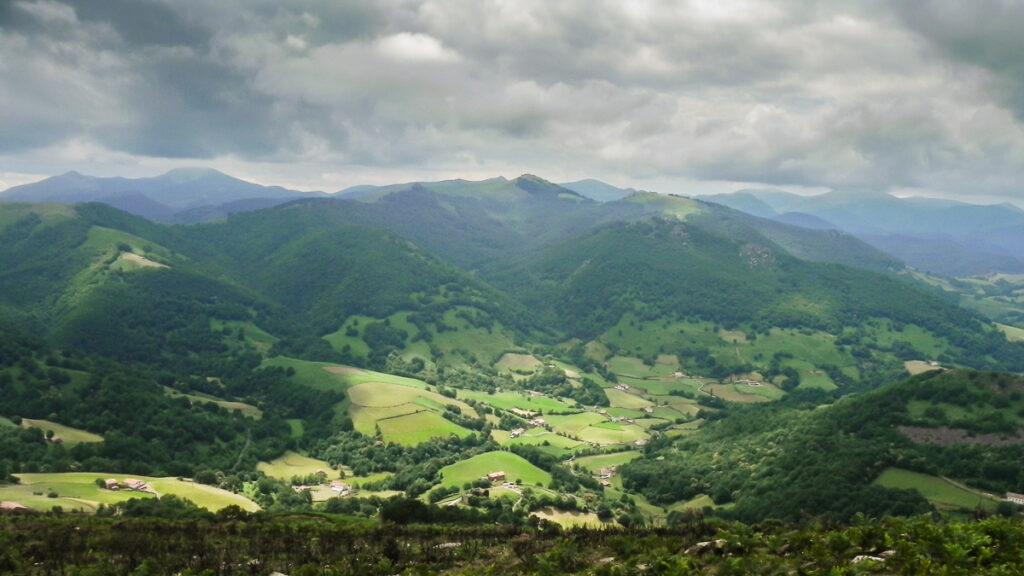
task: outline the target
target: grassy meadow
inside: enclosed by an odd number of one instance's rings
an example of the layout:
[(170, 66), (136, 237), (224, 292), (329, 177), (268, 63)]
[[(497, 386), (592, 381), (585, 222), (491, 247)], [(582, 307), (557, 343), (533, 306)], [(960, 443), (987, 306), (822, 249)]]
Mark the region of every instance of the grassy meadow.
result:
[(510, 452), (496, 451), (481, 454), (466, 460), (442, 468), (440, 472), (443, 478), (442, 485), (447, 486), (461, 486), (467, 482), (472, 482), (492, 472), (503, 471), (506, 475), (506, 482), (519, 482), (525, 486), (534, 486), (539, 483), (545, 486), (551, 482), (551, 477), (549, 473), (535, 466), (523, 458)]
[(874, 483), (884, 487), (916, 490), (938, 509), (948, 511), (971, 511), (979, 508), (988, 512), (994, 512), (998, 503), (997, 499), (987, 495), (961, 487), (941, 478), (896, 468), (889, 468), (884, 471)]
[(104, 438), (99, 435), (75, 428), (47, 420), (22, 418), (22, 427), (27, 428), (37, 428), (48, 432), (52, 431), (55, 437), (59, 436), (64, 444), (70, 446), (81, 443), (88, 443), (103, 442)]
[[(153, 498), (154, 494), (124, 490), (118, 492), (96, 486), (96, 478), (116, 478), (123, 481), (125, 474), (91, 473), (53, 473), (17, 474), (20, 483), (0, 486), (0, 500), (14, 501), (31, 508), (47, 511), (58, 505), (65, 511), (76, 510), (87, 513), (95, 512), (101, 504), (111, 505), (133, 498)], [(160, 478), (132, 475), (131, 477), (144, 481), (160, 495), (172, 494), (192, 501), (199, 506), (214, 511), (219, 510), (230, 505), (236, 505), (248, 511), (259, 510), (258, 505), (243, 496), (214, 487), (174, 478)], [(55, 497), (48, 496), (55, 493)]]

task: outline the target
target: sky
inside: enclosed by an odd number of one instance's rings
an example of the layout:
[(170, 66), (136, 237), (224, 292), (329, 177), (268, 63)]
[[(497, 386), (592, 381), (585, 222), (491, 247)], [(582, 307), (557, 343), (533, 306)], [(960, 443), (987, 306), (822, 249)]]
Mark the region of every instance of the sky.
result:
[(263, 184), (332, 192), (352, 185), (535, 174), (556, 182), (595, 178), (618, 186), (685, 194), (716, 193), (751, 187), (773, 187), (801, 193), (835, 190), (938, 196), (974, 202), (1024, 201), (1024, 2), (997, 0), (762, 1), (673, 0), (0, 0), (0, 189), (72, 170), (96, 176), (152, 176), (182, 165), (208, 167)]

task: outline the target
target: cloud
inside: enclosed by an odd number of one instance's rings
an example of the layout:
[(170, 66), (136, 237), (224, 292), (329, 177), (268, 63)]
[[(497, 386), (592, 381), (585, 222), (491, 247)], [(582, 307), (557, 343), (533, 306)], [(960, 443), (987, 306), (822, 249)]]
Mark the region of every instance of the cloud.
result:
[(374, 2), (306, 0), (284, 3), (268, 0), (21, 0), (0, 5), (0, 161), (0, 171), (21, 172), (17, 159), (84, 142), (101, 157), (226, 162), (258, 172), (304, 170), (316, 174), (392, 174), (412, 181), (437, 172), (463, 176), (489, 169), (595, 176), (626, 184), (705, 181), (858, 189), (895, 189), (950, 194), (1012, 197), (1022, 176), (1024, 155), (1024, 7), (996, 0), (967, 3), (868, 0), (858, 3), (638, 0), (378, 0)]

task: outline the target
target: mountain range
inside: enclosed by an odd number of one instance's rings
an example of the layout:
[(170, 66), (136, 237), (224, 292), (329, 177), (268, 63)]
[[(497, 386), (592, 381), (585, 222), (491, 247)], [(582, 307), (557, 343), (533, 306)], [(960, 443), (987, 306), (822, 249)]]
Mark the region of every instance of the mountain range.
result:
[(917, 269), (944, 276), (970, 276), (995, 272), (1024, 273), (1024, 211), (1010, 204), (976, 205), (946, 200), (922, 198), (898, 198), (891, 195), (835, 192), (814, 196), (801, 196), (777, 190), (749, 189), (727, 194), (701, 196), (706, 200), (726, 205), (753, 215), (811, 228), (841, 230), (901, 259)]

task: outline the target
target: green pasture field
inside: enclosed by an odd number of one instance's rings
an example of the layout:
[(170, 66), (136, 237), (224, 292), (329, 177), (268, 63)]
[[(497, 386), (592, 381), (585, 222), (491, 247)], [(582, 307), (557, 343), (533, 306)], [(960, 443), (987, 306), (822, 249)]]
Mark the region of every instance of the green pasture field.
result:
[(730, 402), (745, 403), (768, 402), (782, 397), (785, 393), (781, 390), (773, 385), (766, 383), (760, 386), (750, 386), (738, 383), (736, 384), (718, 384), (705, 386), (705, 389), (713, 392), (715, 396)]
[(380, 429), (384, 441), (410, 446), (419, 444), (434, 438), (455, 435), (463, 438), (473, 432), (457, 425), (430, 410), (415, 413), (388, 419), (378, 420), (377, 425)]
[(538, 412), (546, 414), (551, 413), (566, 413), (579, 410), (566, 402), (575, 402), (568, 400), (564, 401), (545, 396), (534, 397), (527, 394), (516, 392), (503, 392), (492, 394), (484, 392), (464, 390), (459, 389), (458, 398), (470, 399), (485, 403), (497, 408), (505, 410), (517, 409)]
[(612, 407), (636, 410), (653, 405), (650, 401), (637, 395), (624, 391), (613, 388), (608, 388), (603, 390), (610, 402)]
[(928, 331), (916, 325), (909, 324), (904, 327), (902, 331), (896, 332), (890, 319), (873, 319), (866, 325), (871, 328), (868, 337), (879, 346), (884, 347), (891, 346), (894, 341), (905, 341), (923, 354), (931, 358), (937, 357), (949, 348), (949, 344), (942, 338), (935, 337)]
[(266, 354), (273, 345), (277, 343), (279, 339), (263, 330), (252, 322), (230, 321), (224, 321), (217, 319), (210, 319), (210, 325), (212, 330), (218, 331), (228, 328), (231, 332), (231, 338), (237, 338), (239, 329), (243, 329), (245, 342), (262, 354)]
[[(348, 318), (340, 328), (336, 332), (324, 335), (323, 339), (327, 341), (335, 350), (342, 351), (347, 345), (349, 348), (349, 352), (355, 356), (367, 358), (371, 350), (361, 338), (365, 325), (370, 323), (378, 321), (372, 317), (364, 316), (353, 316)], [(355, 327), (358, 334), (357, 336), (347, 336), (346, 333), (350, 327)], [(357, 321), (359, 326), (354, 326)]]
[(1007, 339), (1011, 342), (1017, 342), (1024, 341), (1024, 329), (1000, 323), (996, 323), (996, 326), (1005, 334)]
[(792, 367), (799, 373), (800, 379), (799, 389), (819, 389), (827, 391), (836, 389), (837, 387), (830, 377), (822, 370), (810, 363), (802, 360), (792, 359), (787, 359), (781, 363), (785, 367)]
[(875, 480), (875, 484), (886, 487), (904, 489), (914, 489), (921, 493), (928, 501), (941, 510), (952, 511), (957, 510), (970, 511), (980, 508), (988, 512), (995, 511), (999, 501), (995, 498), (978, 493), (956, 486), (941, 478), (896, 468), (888, 468)]
[[(580, 439), (584, 441), (602, 446), (633, 443), (638, 440), (648, 438), (648, 436), (642, 427), (634, 424), (624, 423), (605, 423), (604, 427), (600, 424), (587, 427), (582, 430), (577, 434)], [(610, 428), (615, 425), (618, 429)]]
[(584, 429), (594, 424), (607, 421), (606, 417), (593, 412), (584, 412), (579, 414), (569, 415), (553, 415), (545, 417), (546, 422), (556, 431), (572, 436), (576, 436)]
[[(132, 498), (152, 498), (153, 494), (131, 491), (114, 491), (98, 487), (94, 481), (98, 478), (116, 478), (123, 481), (126, 475), (106, 473), (40, 473), (36, 474), (17, 474), (20, 484), (0, 486), (0, 499), (17, 502), (31, 508), (48, 511), (54, 506), (61, 506), (65, 511), (77, 510), (94, 513), (100, 504), (112, 505)], [(160, 495), (172, 494), (190, 500), (199, 506), (214, 511), (235, 504), (248, 511), (259, 510), (258, 505), (243, 496), (213, 487), (173, 478), (160, 478), (132, 475), (131, 477), (144, 481)], [(58, 494), (58, 498), (49, 498), (45, 495), (52, 491)]]
[(629, 450), (626, 451), (575, 458), (574, 464), (596, 475), (602, 468), (612, 466), (621, 466), (643, 455), (637, 450)]
[(701, 510), (706, 507), (713, 508), (717, 507), (711, 497), (705, 494), (701, 494), (690, 500), (685, 502), (679, 502), (669, 507), (669, 511)]
[(6, 418), (2, 417), (0, 417), (0, 426), (6, 426), (15, 427), (16, 425), (10, 420)]
[(227, 401), (208, 394), (198, 393), (182, 393), (169, 387), (165, 387), (165, 394), (172, 397), (183, 397), (187, 398), (193, 402), (202, 403), (206, 403), (211, 402), (230, 411), (239, 410), (244, 416), (255, 419), (261, 419), (263, 415), (262, 410), (250, 404), (232, 401)]
[(549, 473), (537, 467), (515, 453), (500, 451), (495, 451), (478, 455), (466, 460), (445, 467), (440, 470), (443, 479), (441, 484), (445, 486), (461, 486), (467, 482), (472, 482), (492, 472), (503, 471), (506, 475), (506, 481), (511, 482), (520, 481), (523, 486), (534, 486), (539, 483), (546, 486), (552, 481)]
[(53, 431), (54, 435), (61, 437), (62, 441), (65, 445), (73, 445), (81, 443), (92, 443), (103, 442), (104, 438), (99, 435), (75, 428), (46, 420), (22, 418), (22, 428), (37, 428), (47, 431)]
[(364, 435), (372, 437), (376, 435), (376, 425), (381, 420), (399, 417), (423, 411), (425, 409), (412, 403), (408, 403), (390, 407), (366, 407), (355, 405), (349, 406), (349, 414), (352, 419), (354, 429)]
[(346, 378), (341, 375), (328, 372), (325, 368), (337, 367), (337, 364), (310, 361), (295, 359), (283, 356), (280, 356), (263, 360), (261, 367), (271, 367), (292, 368), (295, 372), (293, 378), (295, 382), (319, 390), (344, 390), (349, 386)]
[(683, 390), (696, 391), (700, 385), (698, 381), (687, 378), (661, 378), (659, 379), (631, 380), (627, 383), (632, 387), (641, 388), (649, 394), (661, 396), (668, 395), (670, 391)]
[(635, 410), (623, 408), (611, 407), (606, 410), (608, 416), (614, 417), (637, 418), (641, 418), (645, 416), (645, 413), (641, 410)]
[(454, 405), (459, 407), (464, 415), (474, 418), (478, 417), (477, 412), (469, 405), (459, 400), (450, 398), (434, 392), (386, 382), (366, 382), (350, 387), (347, 392), (352, 406), (383, 408), (399, 406), (412, 403), (431, 409), (443, 410), (445, 405)]
[(530, 354), (514, 353), (505, 353), (494, 365), (496, 369), (507, 371), (518, 371), (533, 372), (543, 364)]
[(460, 307), (445, 311), (444, 323), (453, 329), (438, 333), (431, 327), (433, 334), (432, 344), (440, 351), (445, 363), (453, 365), (469, 365), (476, 363), (491, 365), (499, 359), (505, 351), (516, 348), (515, 341), (499, 322), (495, 321), (490, 330), (473, 326), (464, 319), (457, 316), (458, 311), (472, 311), (476, 309), (465, 307)]
[(257, 464), (257, 470), (263, 472), (266, 476), (288, 481), (294, 476), (307, 476), (321, 470), (326, 471), (328, 480), (340, 478), (339, 472), (331, 467), (328, 462), (304, 456), (292, 451), (288, 451), (283, 456), (268, 462), (261, 462)]
[(293, 418), (294, 419), (287, 419), (285, 420), (288, 424), (290, 428), (290, 437), (294, 439), (301, 439), (304, 435), (304, 425), (302, 420)]
[(610, 370), (619, 376), (627, 376), (639, 379), (643, 379), (654, 375), (650, 367), (644, 364), (641, 358), (621, 356), (615, 356), (608, 361)]

